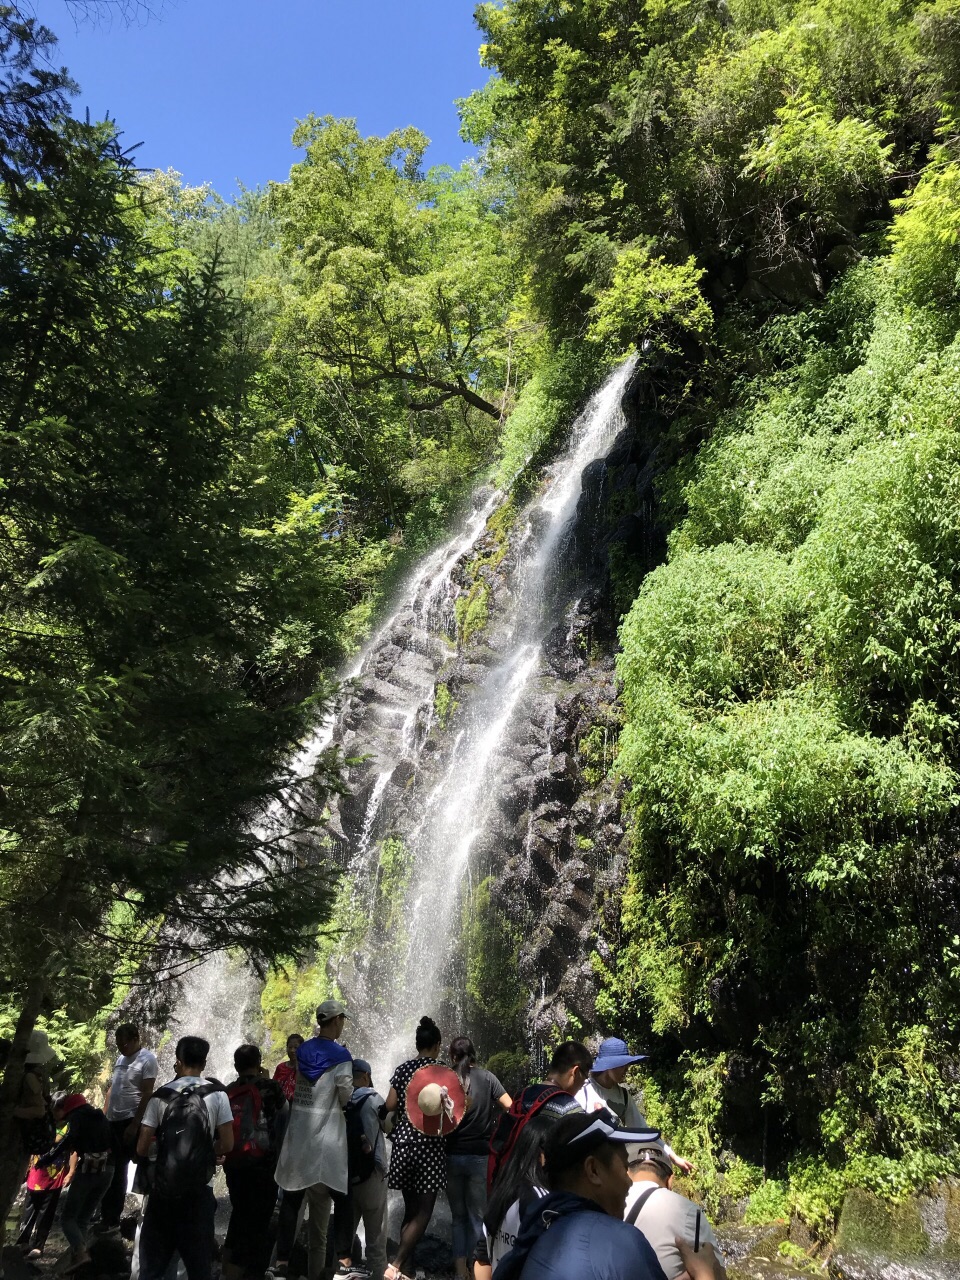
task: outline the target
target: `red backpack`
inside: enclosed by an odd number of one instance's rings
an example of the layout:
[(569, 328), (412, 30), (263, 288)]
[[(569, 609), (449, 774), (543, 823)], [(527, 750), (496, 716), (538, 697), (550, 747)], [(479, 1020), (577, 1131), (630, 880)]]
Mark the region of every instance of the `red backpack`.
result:
[(560, 1096), (569, 1100), (570, 1110), (578, 1111), (582, 1109), (570, 1093), (555, 1085), (549, 1084), (537, 1084), (523, 1089), (518, 1097), (514, 1099), (509, 1111), (499, 1117), (490, 1140), (486, 1188), (490, 1191), (500, 1170), (509, 1158), (526, 1123), (547, 1103)]
[(224, 1158), (227, 1163), (248, 1162), (263, 1159), (271, 1154), (273, 1144), (269, 1125), (264, 1110), (262, 1093), (255, 1082), (235, 1082), (227, 1088), (227, 1095), (230, 1102), (233, 1117), (234, 1149)]

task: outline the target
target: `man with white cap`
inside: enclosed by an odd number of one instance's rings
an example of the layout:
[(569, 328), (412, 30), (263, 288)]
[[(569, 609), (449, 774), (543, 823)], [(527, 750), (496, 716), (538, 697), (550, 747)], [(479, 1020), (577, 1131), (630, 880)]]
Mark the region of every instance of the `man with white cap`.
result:
[[(631, 1184), (627, 1168), (627, 1144), (655, 1143), (657, 1136), (650, 1131), (624, 1129), (610, 1112), (604, 1110), (583, 1114), (572, 1114), (557, 1121), (543, 1143), (543, 1172), (551, 1193), (528, 1206), (516, 1244), (497, 1267), (494, 1280), (555, 1280), (559, 1276), (588, 1280), (666, 1280), (653, 1250), (642, 1234), (623, 1221), (624, 1204)], [(683, 1244), (683, 1259), (692, 1280), (713, 1280), (712, 1272)]]
[(640, 1230), (654, 1250), (668, 1280), (677, 1280), (685, 1269), (676, 1240), (680, 1239), (712, 1261), (716, 1280), (726, 1280), (726, 1272), (714, 1233), (702, 1210), (693, 1202), (672, 1189), (673, 1161), (666, 1153), (662, 1141), (628, 1149), (628, 1170), (632, 1185), (627, 1196), (624, 1219)]
[[(635, 1101), (623, 1083), (631, 1066), (647, 1059), (648, 1055), (631, 1053), (625, 1041), (614, 1036), (602, 1041), (588, 1079), (575, 1096), (586, 1113), (605, 1108), (613, 1112), (621, 1123), (628, 1128), (646, 1129), (646, 1122)], [(694, 1169), (692, 1163), (676, 1155), (668, 1145), (664, 1143), (664, 1149), (678, 1167), (689, 1173)]]
[(325, 1270), (328, 1227), (333, 1201), (331, 1192), (347, 1193), (348, 1185), (347, 1135), (343, 1109), (354, 1091), (352, 1056), (339, 1042), (347, 1015), (343, 1002), (328, 998), (317, 1007), (318, 1035), (300, 1045), (296, 1052), (297, 1072), (290, 1117), (275, 1175), (277, 1184), (284, 1190), (276, 1247), (277, 1261), (271, 1270), (274, 1277), (285, 1277), (296, 1233), (298, 1211), (305, 1194), (309, 1213), (308, 1280), (321, 1280)]

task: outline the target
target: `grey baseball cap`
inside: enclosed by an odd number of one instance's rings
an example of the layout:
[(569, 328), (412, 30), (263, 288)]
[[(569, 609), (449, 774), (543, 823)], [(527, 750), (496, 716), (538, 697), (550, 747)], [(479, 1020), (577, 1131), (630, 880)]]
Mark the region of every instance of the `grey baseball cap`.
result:
[(335, 999), (327, 999), (318, 1006), (316, 1010), (317, 1021), (321, 1024), (339, 1016), (349, 1017), (345, 1005), (342, 1001)]

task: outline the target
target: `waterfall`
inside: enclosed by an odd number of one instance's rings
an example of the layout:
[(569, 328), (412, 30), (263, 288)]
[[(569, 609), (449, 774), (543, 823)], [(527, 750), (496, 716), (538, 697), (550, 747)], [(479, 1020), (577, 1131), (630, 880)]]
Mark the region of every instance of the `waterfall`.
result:
[[(462, 891), (475, 847), (484, 840), (498, 794), (503, 745), (520, 706), (536, 691), (543, 666), (542, 643), (551, 626), (565, 547), (581, 491), (581, 474), (588, 464), (605, 453), (624, 424), (621, 403), (634, 363), (626, 362), (609, 377), (572, 428), (566, 452), (549, 470), (540, 494), (520, 519), (518, 545), (510, 577), (511, 611), (497, 623), (501, 636), (497, 658), (481, 677), (468, 685), (456, 718), (457, 732), (443, 742), (441, 764), (424, 759), (423, 743), (399, 742), (388, 726), (433, 706), (437, 672), (456, 655), (449, 624), (461, 569), (485, 535), (486, 517), (472, 520), (443, 556), (435, 573), (417, 575), (415, 592), (401, 605), (370, 652), (360, 674), (368, 701), (347, 720), (355, 726), (347, 744), (351, 752), (369, 743), (374, 781), (362, 822), (360, 843), (366, 854), (373, 842), (373, 828), (402, 833), (410, 870), (401, 911), (394, 912), (402, 927), (380, 943), (372, 930), (365, 941), (372, 950), (385, 943), (390, 953), (384, 964), (372, 955), (358, 958), (356, 945), (337, 975), (356, 1015), (349, 1037), (374, 1064), (375, 1078), (384, 1083), (394, 1066), (412, 1051), (412, 1032), (420, 1015), (458, 1006), (448, 990), (449, 966), (459, 927)], [(354, 868), (368, 883), (377, 873), (368, 854)], [(498, 505), (496, 494), (481, 509), (490, 512)]]
[[(294, 763), (294, 773), (309, 774), (321, 752), (332, 744), (361, 763), (349, 769), (347, 794), (331, 801), (326, 836), (352, 886), (352, 914), (363, 923), (362, 937), (353, 930), (331, 963), (331, 979), (351, 1004), (348, 1046), (372, 1061), (376, 1082), (384, 1086), (395, 1065), (413, 1051), (412, 1031), (422, 1013), (455, 1015), (460, 1001), (449, 980), (462, 907), (462, 892), (478, 849), (496, 841), (492, 821), (503, 785), (504, 746), (523, 708), (538, 694), (544, 671), (544, 641), (557, 616), (569, 538), (586, 466), (606, 453), (625, 422), (620, 405), (634, 367), (630, 360), (613, 372), (573, 425), (565, 453), (548, 470), (536, 498), (518, 518), (505, 568), (507, 604), (490, 623), (481, 655), (457, 650), (457, 607), (471, 587), (470, 569), (489, 542), (488, 521), (505, 496), (486, 488), (475, 494), (473, 508), (450, 540), (424, 558), (397, 593), (395, 606), (344, 673), (342, 702), (304, 746)], [(175, 1019), (176, 1034), (200, 1033), (211, 1041), (211, 1071), (230, 1079), (232, 1049), (256, 1034), (256, 984), (252, 974), (227, 956), (216, 956), (187, 975)], [(447, 728), (438, 690), (457, 663), (462, 678), (451, 723)], [(403, 857), (387, 867), (383, 840), (394, 836)], [(385, 900), (385, 882), (396, 866), (393, 903)]]

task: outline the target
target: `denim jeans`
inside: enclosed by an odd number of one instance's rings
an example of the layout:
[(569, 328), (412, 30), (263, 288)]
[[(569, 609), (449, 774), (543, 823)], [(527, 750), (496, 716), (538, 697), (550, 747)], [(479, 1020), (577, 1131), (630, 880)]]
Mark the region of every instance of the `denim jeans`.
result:
[(104, 1171), (88, 1173), (78, 1169), (65, 1195), (61, 1217), (61, 1229), (72, 1249), (77, 1252), (85, 1248), (92, 1220), (97, 1209), (113, 1178), (113, 1167), (111, 1163)]
[(450, 1154), (447, 1161), (447, 1191), (452, 1217), (453, 1254), (455, 1258), (472, 1258), (476, 1244), (482, 1233), (482, 1221), (486, 1206), (486, 1187), (487, 1157), (483, 1155)]

